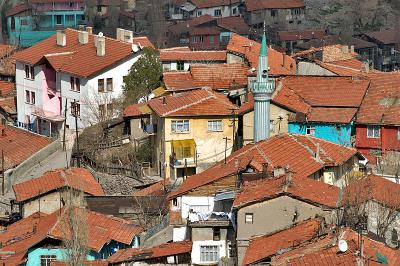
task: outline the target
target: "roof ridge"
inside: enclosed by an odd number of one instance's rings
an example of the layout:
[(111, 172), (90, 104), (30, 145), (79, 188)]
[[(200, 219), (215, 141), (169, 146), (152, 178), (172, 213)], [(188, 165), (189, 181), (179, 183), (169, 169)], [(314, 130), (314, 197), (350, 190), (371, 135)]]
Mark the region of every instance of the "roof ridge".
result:
[(314, 144), (316, 148), (319, 146), (320, 153), (321, 151), (332, 163), (336, 163), (334, 161), (321, 146), (320, 143), (317, 143), (313, 140), (312, 139), (310, 136), (306, 136), (306, 137), (310, 142)]
[(272, 161), (270, 161), (270, 160), (264, 152), (259, 146), (258, 144), (260, 143), (258, 143), (257, 142), (256, 147), (257, 150), (267, 163), (272, 166)]
[(304, 148), (309, 152), (311, 156), (317, 163), (322, 164), (321, 162), (316, 159), (318, 158), (315, 158), (314, 153), (311, 149), (311, 148), (306, 145), (302, 143), (297, 139), (293, 136), (295, 135), (290, 134), (289, 136), (291, 137), (293, 141), (294, 141)]
[(209, 90), (205, 90), (209, 95), (196, 101), (185, 105), (177, 108), (175, 109), (162, 114), (162, 116), (165, 116), (170, 114), (187, 108), (201, 103), (212, 98), (216, 98), (216, 96), (212, 94), (211, 93)]

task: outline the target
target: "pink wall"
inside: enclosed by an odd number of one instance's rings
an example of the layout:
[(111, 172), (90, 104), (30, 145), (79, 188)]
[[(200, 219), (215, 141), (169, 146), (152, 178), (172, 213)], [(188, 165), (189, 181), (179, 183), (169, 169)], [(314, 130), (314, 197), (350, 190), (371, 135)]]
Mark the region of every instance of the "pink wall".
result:
[(55, 3), (54, 8), (52, 3), (45, 3), (38, 5), (36, 5), (36, 10), (39, 11), (62, 11), (66, 10), (75, 11), (79, 11), (84, 9), (84, 3), (80, 3), (74, 2), (72, 6), (73, 7), (70, 7), (68, 2), (66, 3)]
[[(52, 68), (46, 67), (44, 64), (42, 67), (43, 75), (42, 86), (43, 106), (43, 110), (52, 112), (52, 113), (56, 114), (60, 114), (61, 104), (60, 92), (56, 92), (56, 73)], [(53, 93), (56, 95), (51, 94)]]

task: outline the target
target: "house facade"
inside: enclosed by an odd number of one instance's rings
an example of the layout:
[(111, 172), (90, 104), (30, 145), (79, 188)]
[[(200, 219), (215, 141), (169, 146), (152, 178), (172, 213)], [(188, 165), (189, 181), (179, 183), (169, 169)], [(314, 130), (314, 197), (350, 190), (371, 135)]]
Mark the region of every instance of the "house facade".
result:
[(11, 8), (6, 14), (7, 20), (7, 29), (11, 44), (24, 47), (29, 47), (53, 35), (57, 29), (72, 28), (76, 28), (80, 25), (85, 25), (85, 3), (81, 0), (75, 0), (67, 2), (63, 1), (52, 1), (34, 0), (24, 4), (20, 4)]
[[(137, 61), (140, 55), (140, 45), (133, 43), (132, 32), (127, 31), (128, 40), (122, 35), (123, 41), (90, 34), (91, 32), (68, 29), (64, 32), (60, 32), (37, 45), (16, 54), (16, 79), (18, 110), (18, 126), (46, 136), (57, 137), (65, 120), (65, 126), (70, 129), (75, 129), (76, 123), (80, 130), (89, 125), (114, 116), (113, 100), (122, 94), (123, 77), (127, 75), (132, 64)], [(110, 51), (117, 50), (116, 54)], [(75, 116), (77, 116), (77, 122), (75, 123)]]

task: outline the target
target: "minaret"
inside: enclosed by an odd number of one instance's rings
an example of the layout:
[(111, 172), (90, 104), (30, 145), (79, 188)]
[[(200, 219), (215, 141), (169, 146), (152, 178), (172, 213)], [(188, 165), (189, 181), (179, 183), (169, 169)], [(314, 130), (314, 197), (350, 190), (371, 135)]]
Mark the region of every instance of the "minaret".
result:
[(268, 58), (266, 37), (265, 30), (265, 23), (264, 25), (264, 29), (260, 51), (259, 55), (258, 64), (257, 80), (253, 87), (254, 109), (254, 142), (256, 142), (269, 138), (270, 132), (270, 102), (275, 85), (274, 80), (270, 80), (268, 76)]

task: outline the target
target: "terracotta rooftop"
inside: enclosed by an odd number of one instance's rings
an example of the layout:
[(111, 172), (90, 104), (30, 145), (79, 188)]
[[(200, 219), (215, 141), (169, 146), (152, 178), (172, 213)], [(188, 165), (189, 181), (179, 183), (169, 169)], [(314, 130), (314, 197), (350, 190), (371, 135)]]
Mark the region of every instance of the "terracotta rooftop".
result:
[(16, 92), (15, 83), (0, 80), (0, 98), (3, 98), (11, 96), (16, 96)]
[(246, 0), (246, 5), (247, 11), (253, 11), (265, 9), (281, 9), (298, 8), (305, 7), (305, 3), (304, 0)]
[(366, 78), (340, 77), (336, 76), (332, 77), (320, 76), (322, 77), (310, 76), (290, 76), (279, 79), (276, 83), (276, 89), (273, 95), (273, 102), (294, 112), (298, 112), (306, 114), (308, 121), (317, 122), (348, 123), (352, 121), (355, 116), (356, 112), (363, 100), (371, 81)]
[[(68, 214), (67, 209), (58, 210), (51, 214), (35, 213), (7, 227), (0, 235), (1, 248), (0, 261), (8, 265), (19, 265), (25, 261), (28, 249), (34, 246), (46, 238), (63, 240), (63, 217)], [(108, 216), (91, 211), (76, 208), (71, 210), (75, 212), (73, 215), (80, 215), (84, 214), (89, 229), (88, 240), (88, 249), (99, 252), (103, 246), (113, 240), (128, 245), (132, 243), (134, 236), (142, 232), (142, 228), (134, 225), (124, 220), (110, 216)]]
[(291, 41), (304, 40), (308, 40), (316, 38), (317, 39), (322, 37), (326, 35), (325, 31), (321, 30), (305, 30), (303, 31), (278, 31), (278, 39), (282, 41)]
[(377, 46), (375, 43), (369, 42), (362, 39), (356, 38), (352, 38), (344, 40), (339, 36), (337, 35), (328, 35), (317, 38), (316, 38), (304, 43), (298, 44), (296, 47), (303, 50), (308, 50), (314, 48), (319, 48), (325, 46), (340, 44), (348, 45), (352, 46), (353, 45), (355, 49), (359, 49), (372, 48)]
[(226, 61), (226, 51), (190, 51), (192, 50), (187, 51), (167, 49), (161, 49), (160, 52), (160, 60), (163, 61), (202, 61), (206, 62), (219, 61)]
[(8, 97), (6, 98), (0, 98), (0, 108), (4, 110), (4, 111), (10, 115), (14, 115), (17, 114), (16, 103), (16, 98), (14, 97)]
[(216, 21), (218, 27), (229, 30), (229, 31), (242, 35), (248, 35), (250, 30), (249, 26), (246, 23), (243, 17), (241, 16), (233, 16), (229, 17), (225, 17), (219, 18)]
[[(334, 241), (332, 233), (329, 233), (324, 237), (319, 238), (304, 246), (289, 250), (280, 255), (275, 256), (272, 260), (271, 265), (289, 266), (316, 265), (361, 265), (357, 262), (358, 254), (358, 234), (354, 231), (348, 228), (344, 228), (339, 230), (338, 234), (342, 240), (346, 241), (348, 245), (348, 250), (345, 252), (339, 252), (337, 241)], [(381, 243), (364, 236), (364, 261), (365, 265), (383, 265), (383, 264), (391, 266), (400, 265), (400, 251), (388, 247)], [(331, 243), (335, 243), (333, 247)], [(383, 261), (387, 260), (387, 264)]]
[(151, 99), (148, 103), (149, 107), (161, 117), (188, 116), (226, 116), (232, 114), (232, 109), (237, 109), (237, 107), (229, 101), (227, 97), (221, 94), (208, 89), (200, 89), (196, 90), (188, 91), (162, 97)]
[(95, 179), (93, 175), (87, 170), (83, 168), (72, 168), (68, 169), (62, 169), (52, 170), (47, 172), (41, 176), (24, 182), (12, 185), (16, 198), (17, 202), (23, 202), (47, 193), (66, 187), (75, 188), (73, 189), (81, 190), (86, 193), (95, 196), (103, 196), (104, 192), (100, 184)]
[[(104, 260), (95, 260), (91, 261), (85, 261), (83, 262), (83, 266), (107, 266), (108, 264), (108, 262)], [(62, 261), (52, 261), (51, 264), (51, 266), (70, 266), (70, 264), (66, 262)]]
[(25, 130), (10, 126), (0, 125), (0, 151), (3, 150), (4, 152), (5, 165), (4, 166), (5, 170), (15, 167), (43, 148), (52, 142), (49, 138), (38, 135)]
[(248, 247), (247, 247), (244, 259), (241, 265), (251, 265), (266, 259), (274, 255), (279, 253), (281, 250), (290, 249), (309, 241), (314, 238), (318, 237), (320, 232), (321, 226), (321, 221), (317, 219), (313, 219), (302, 222), (288, 229), (269, 235), (262, 236), (251, 239)]
[(400, 125), (400, 107), (399, 103), (400, 99), (400, 88), (398, 85), (400, 82), (400, 72), (393, 72), (391, 73), (371, 73), (368, 75), (371, 81), (371, 84), (365, 97), (358, 112), (356, 122), (360, 124), (394, 125)]
[(168, 91), (180, 91), (194, 89), (199, 87), (195, 85), (195, 84), (192, 76), (190, 72), (185, 72), (180, 71), (176, 72), (164, 72), (163, 75), (163, 79), (164, 85)]
[[(56, 34), (43, 41), (31, 47), (16, 53), (14, 58), (18, 61), (33, 65), (41, 61), (48, 62), (56, 71), (69, 73), (83, 77), (90, 77), (100, 72), (105, 69), (134, 56), (131, 43), (127, 43), (114, 39), (105, 37), (105, 56), (97, 56), (96, 48), (94, 45), (94, 35), (89, 33), (89, 42), (86, 44), (79, 43), (78, 38), (79, 31), (71, 29), (65, 29), (66, 39), (66, 46), (59, 46), (56, 42)], [(145, 47), (145, 39), (134, 38), (134, 42), (140, 43)]]
[(133, 248), (120, 250), (107, 259), (109, 263), (118, 263), (140, 261), (144, 261), (153, 259), (157, 258), (166, 257), (187, 253), (191, 253), (192, 247), (192, 241), (178, 241), (180, 242), (175, 242), (163, 244), (162, 245), (144, 249), (140, 248)]
[(215, 20), (216, 19), (209, 15), (202, 15), (204, 16), (197, 17), (189, 20), (178, 22), (175, 24), (168, 27), (168, 32), (169, 30), (172, 34), (177, 35), (184, 33), (189, 32), (192, 28), (202, 24), (205, 23)]
[(377, 41), (377, 42), (385, 44), (399, 44), (400, 42), (400, 29), (388, 29), (390, 30), (386, 30), (371, 32), (365, 33), (366, 36)]
[(11, 7), (5, 14), (6, 17), (13, 16), (28, 10), (30, 10), (30, 8), (28, 4), (22, 3), (23, 4), (18, 4)]
[(150, 110), (147, 104), (148, 103), (140, 103), (136, 104), (130, 105), (124, 109), (123, 114), (124, 117), (140, 117), (148, 115), (151, 113), (151, 108)]
[(198, 9), (215, 7), (222, 6), (227, 6), (241, 2), (238, 0), (191, 0), (191, 1)]
[(139, 45), (140, 46), (144, 48), (151, 48), (155, 49), (155, 47), (154, 45), (147, 36), (139, 36), (137, 37), (133, 37), (133, 44)]
[[(260, 43), (254, 41), (247, 38), (234, 33), (232, 35), (227, 47), (227, 51), (244, 57), (249, 64), (251, 68), (257, 69), (258, 63), (258, 59), (260, 48)], [(296, 63), (294, 59), (289, 56), (279, 52), (273, 49), (269, 48), (268, 51), (268, 60), (270, 71), (268, 72), (272, 75), (283, 75), (296, 74)]]
[(371, 174), (366, 177), (359, 180), (353, 182), (348, 186), (346, 187), (345, 192), (343, 198), (343, 203), (351, 203), (355, 201), (360, 202), (358, 203), (365, 202), (372, 200), (381, 203), (392, 208), (399, 208), (400, 204), (400, 185), (388, 180), (383, 177)]
[(293, 55), (294, 58), (306, 58), (310, 60), (318, 60), (327, 63), (354, 59), (358, 55), (356, 52), (352, 52), (350, 47), (346, 45), (338, 44), (334, 44), (332, 45), (326, 45), (319, 47), (312, 47), (307, 50), (299, 52)]
[(194, 64), (190, 66), (190, 72), (192, 76), (193, 80), (195, 86), (200, 87), (209, 87), (213, 89), (226, 89), (235, 88), (235, 86), (247, 86), (247, 79), (248, 67), (242, 64)]
[(141, 196), (163, 196), (167, 194), (166, 189), (165, 184), (164, 186), (165, 181), (160, 181), (153, 184), (148, 187), (134, 192), (133, 195), (134, 196), (140, 197)]
[(324, 206), (331, 208), (335, 208), (338, 200), (339, 188), (335, 186), (324, 183), (322, 181), (316, 180), (306, 177), (292, 177), (291, 180), (288, 173), (282, 176), (275, 178), (259, 180), (248, 182), (242, 187), (241, 191), (237, 194), (233, 204), (233, 208), (239, 208), (259, 202), (265, 201), (286, 195), (309, 203), (313, 205)]
[(350, 59), (346, 60), (343, 60), (326, 63), (318, 61), (315, 61), (315, 63), (324, 68), (337, 75), (342, 76), (364, 76), (366, 75), (363, 62), (360, 61), (356, 59)]
[[(253, 168), (257, 172), (262, 172), (262, 167), (263, 163), (268, 163), (268, 171), (271, 176), (274, 168), (287, 166), (289, 171), (293, 173), (293, 178), (303, 178), (308, 177), (326, 167), (341, 165), (353, 156), (357, 154), (357, 149), (349, 148), (320, 139), (309, 136), (301, 135), (278, 134), (266, 140), (247, 145), (228, 156), (226, 165), (223, 161), (203, 172), (189, 177), (177, 190), (170, 193), (169, 198), (173, 198), (184, 194), (192, 189), (200, 187), (232, 174), (236, 174), (240, 170), (249, 167)], [(319, 144), (320, 150), (320, 159), (315, 158), (317, 150), (317, 144)], [(329, 186), (321, 182), (320, 186)], [(296, 154), (296, 156), (291, 155)]]

